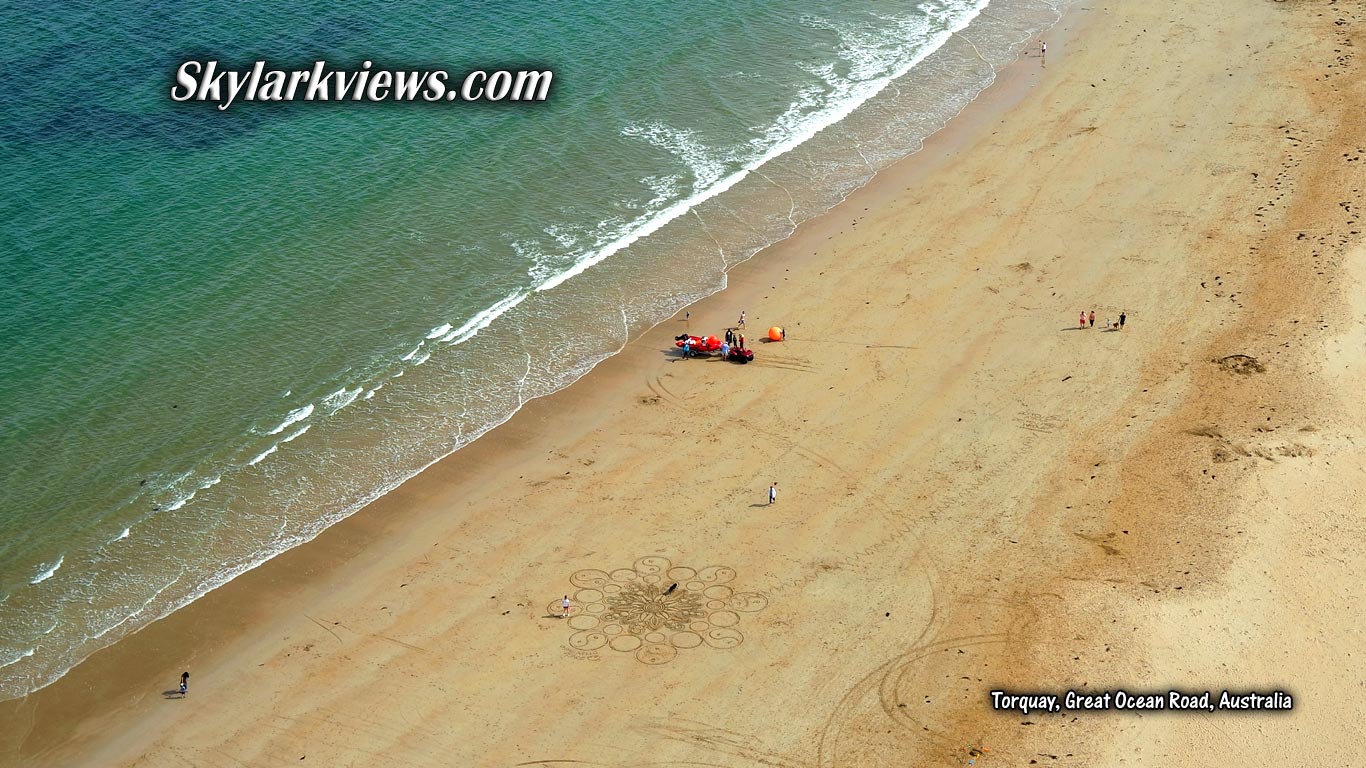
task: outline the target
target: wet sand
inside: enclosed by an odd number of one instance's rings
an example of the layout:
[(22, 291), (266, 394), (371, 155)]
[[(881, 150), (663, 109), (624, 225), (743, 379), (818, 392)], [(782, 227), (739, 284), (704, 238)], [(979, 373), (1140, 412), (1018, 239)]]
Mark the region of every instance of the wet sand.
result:
[[(27, 701), (0, 703), (0, 763), (19, 765), (324, 765), (853, 766), (897, 764), (1062, 765), (1351, 764), (1363, 754), (1353, 735), (1366, 710), (1358, 697), (1362, 539), (1353, 504), (1366, 487), (1358, 444), (1366, 267), (1358, 221), (1366, 159), (1358, 5), (1326, 2), (1129, 4), (1075, 8), (1049, 36), (1048, 64), (1028, 56), (920, 153), (731, 274), (730, 288), (644, 335), (568, 390), (530, 405), (507, 424), (323, 535), (93, 658)], [(1296, 699), (1291, 713), (993, 713), (989, 690), (1288, 690)], [(671, 338), (685, 328), (717, 332), (747, 309), (755, 364), (675, 358)], [(167, 698), (183, 668), (193, 673), (189, 698)], [(787, 327), (786, 343), (758, 342), (768, 324)], [(1097, 328), (1077, 330), (1077, 311), (1095, 309)], [(563, 593), (575, 602), (569, 620), (553, 616)], [(1102, 328), (1126, 311), (1124, 331)]]

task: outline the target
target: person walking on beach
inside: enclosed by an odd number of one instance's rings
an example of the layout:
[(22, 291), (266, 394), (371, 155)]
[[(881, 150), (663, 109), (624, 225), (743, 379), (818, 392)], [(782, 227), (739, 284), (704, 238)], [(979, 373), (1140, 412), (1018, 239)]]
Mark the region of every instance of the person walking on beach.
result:
[(776, 503), (777, 494), (776, 481), (774, 481), (771, 485), (769, 489), (769, 505)]
[(569, 597), (566, 594), (561, 601), (562, 614), (562, 618), (568, 618), (570, 612), (571, 604)]
[(1088, 319), (1088, 323), (1090, 328), (1094, 328), (1095, 318), (1095, 313), (1093, 309), (1089, 314)]
[(1126, 312), (1121, 312), (1119, 319), (1119, 328), (1122, 330), (1125, 324), (1126, 318)]
[(1040, 51), (1041, 61), (1046, 59), (1047, 46), (1046, 41), (1040, 40)]
[(190, 676), (187, 670), (181, 674), (179, 688), (179, 692), (182, 697), (186, 696), (188, 691), (188, 680)]
[(743, 309), (739, 315), (738, 325), (741, 329), (745, 327), (746, 313)]
[(1086, 313), (1084, 310), (1079, 313), (1079, 326), (1082, 330), (1086, 328)]

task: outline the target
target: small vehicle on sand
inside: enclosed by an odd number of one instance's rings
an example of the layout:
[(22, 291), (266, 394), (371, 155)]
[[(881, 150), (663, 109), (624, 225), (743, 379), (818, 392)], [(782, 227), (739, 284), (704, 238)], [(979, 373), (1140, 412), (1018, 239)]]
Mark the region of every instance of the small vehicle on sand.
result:
[(744, 364), (754, 360), (753, 350), (743, 349), (736, 346), (728, 346), (719, 338), (715, 336), (699, 336), (687, 334), (681, 334), (675, 337), (676, 346), (683, 350), (684, 356), (709, 356), (722, 353), (723, 347), (727, 348), (725, 354), (727, 360)]

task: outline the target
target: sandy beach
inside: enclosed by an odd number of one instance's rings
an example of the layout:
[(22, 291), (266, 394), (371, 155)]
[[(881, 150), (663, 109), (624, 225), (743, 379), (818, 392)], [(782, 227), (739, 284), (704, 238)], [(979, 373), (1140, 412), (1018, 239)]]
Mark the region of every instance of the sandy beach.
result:
[[(0, 764), (19, 766), (637, 766), (1118, 765), (1353, 765), (1366, 758), (1355, 732), (1363, 718), (1362, 534), (1352, 505), (1366, 490), (1357, 432), (1366, 414), (1354, 391), (1366, 366), (1366, 256), (1358, 221), (1366, 163), (1359, 3), (1186, 1), (1075, 6), (1049, 35), (1046, 63), (1032, 50), (924, 149), (731, 274), (728, 288), (645, 334), (570, 388), (526, 406), (514, 419), (341, 524), (106, 651), (26, 700), (0, 703)], [(1295, 709), (1280, 713), (996, 712), (989, 691), (1161, 690), (1290, 692)], [(671, 339), (683, 331), (719, 333), (745, 309), (754, 364), (676, 357)], [(192, 674), (189, 697), (170, 695), (183, 668)], [(759, 341), (773, 324), (788, 329), (785, 343)], [(1095, 328), (1077, 329), (1077, 312), (1093, 310)]]

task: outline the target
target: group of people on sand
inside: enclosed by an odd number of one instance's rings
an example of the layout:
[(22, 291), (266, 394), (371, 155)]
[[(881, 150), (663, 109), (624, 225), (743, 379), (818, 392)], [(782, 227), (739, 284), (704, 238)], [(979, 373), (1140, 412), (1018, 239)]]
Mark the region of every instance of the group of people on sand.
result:
[[(1079, 328), (1085, 329), (1094, 327), (1096, 319), (1096, 314), (1094, 310), (1088, 312), (1084, 310), (1079, 313)], [(1120, 312), (1118, 320), (1113, 323), (1107, 318), (1104, 322), (1104, 327), (1113, 330), (1122, 330), (1125, 325), (1127, 316), (1127, 310)]]
[[(725, 330), (724, 341), (719, 349), (723, 359), (727, 359), (732, 348), (741, 350), (745, 350), (745, 337), (737, 330), (729, 328)], [(692, 341), (684, 334), (676, 338), (683, 342), (681, 348), (685, 357), (691, 357), (695, 354), (699, 354), (698, 350), (693, 348)]]
[[(745, 342), (744, 336), (737, 329), (727, 328), (725, 333), (724, 340), (721, 349), (722, 359), (728, 359), (731, 348), (743, 350)], [(740, 320), (743, 320), (743, 312)]]

